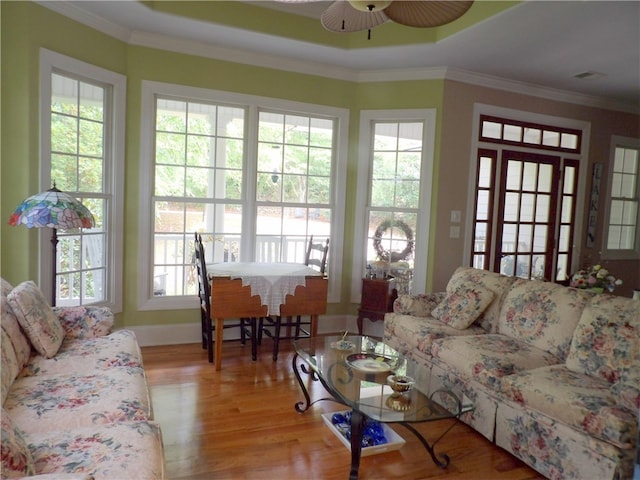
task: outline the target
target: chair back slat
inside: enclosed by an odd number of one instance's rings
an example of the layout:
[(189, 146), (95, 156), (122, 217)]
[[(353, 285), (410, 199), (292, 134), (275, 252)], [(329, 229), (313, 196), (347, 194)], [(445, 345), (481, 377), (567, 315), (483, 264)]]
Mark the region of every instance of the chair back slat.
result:
[(313, 235), (311, 235), (309, 241), (306, 252), (305, 261), (305, 266), (317, 267), (320, 272), (324, 275), (326, 271), (326, 263), (328, 254), (329, 242), (328, 237), (324, 243), (313, 243)]

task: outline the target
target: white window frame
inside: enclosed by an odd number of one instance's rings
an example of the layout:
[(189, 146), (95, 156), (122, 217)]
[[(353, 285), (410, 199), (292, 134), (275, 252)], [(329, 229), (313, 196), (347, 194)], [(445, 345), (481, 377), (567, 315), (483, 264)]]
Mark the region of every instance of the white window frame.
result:
[[(608, 172), (608, 180), (606, 188), (606, 202), (604, 210), (602, 234), (602, 258), (608, 260), (635, 260), (640, 259), (640, 232), (636, 236), (635, 249), (607, 249), (609, 228), (613, 174), (615, 152), (617, 147), (640, 149), (640, 138), (634, 138), (618, 136), (612, 136)], [(636, 199), (640, 200), (640, 172), (637, 177), (636, 188)], [(640, 208), (639, 206), (636, 221), (636, 227), (640, 229)]]
[(351, 285), (351, 303), (360, 303), (362, 288), (362, 279), (365, 273), (367, 244), (368, 205), (371, 187), (370, 181), (373, 157), (373, 122), (424, 122), (423, 137), (423, 152), (419, 200), (418, 218), (416, 236), (421, 244), (415, 246), (414, 269), (411, 291), (415, 293), (423, 293), (426, 288), (426, 276), (429, 247), (429, 229), (431, 213), (431, 194), (433, 182), (433, 169), (435, 142), (436, 109), (401, 109), (397, 110), (362, 110), (360, 116), (359, 151), (356, 206), (355, 233)]
[(343, 257), (348, 141), (349, 110), (345, 109), (258, 96), (144, 80), (142, 84), (141, 151), (140, 166), (139, 206), (138, 275), (138, 310), (193, 309), (197, 298), (195, 295), (172, 296), (154, 296), (152, 263), (153, 241), (153, 206), (151, 201), (153, 194), (153, 177), (150, 173), (154, 166), (155, 124), (155, 96), (172, 96), (177, 98), (225, 104), (247, 109), (246, 125), (245, 176), (249, 175), (243, 191), (243, 241), (242, 250), (254, 252), (255, 233), (255, 179), (249, 176), (255, 175), (257, 159), (257, 137), (258, 113), (260, 108), (311, 115), (318, 115), (336, 118), (336, 161), (332, 181), (334, 188), (331, 201), (332, 209), (330, 248), (328, 271), (337, 273), (329, 276), (328, 303), (340, 302), (341, 282), (341, 269)]
[[(51, 188), (51, 78), (53, 73), (69, 74), (105, 85), (110, 91), (111, 104), (107, 108), (105, 125), (108, 131), (105, 140), (105, 164), (104, 193), (108, 204), (104, 216), (104, 228), (106, 235), (106, 273), (105, 300), (95, 303), (108, 307), (115, 313), (122, 313), (123, 297), (123, 228), (124, 206), (124, 172), (126, 105), (126, 77), (122, 75), (43, 48), (40, 51), (40, 177), (41, 191)], [(40, 277), (39, 281), (43, 291), (52, 291), (52, 250), (50, 246), (51, 229), (39, 229), (39, 241), (40, 259), (39, 263)]]

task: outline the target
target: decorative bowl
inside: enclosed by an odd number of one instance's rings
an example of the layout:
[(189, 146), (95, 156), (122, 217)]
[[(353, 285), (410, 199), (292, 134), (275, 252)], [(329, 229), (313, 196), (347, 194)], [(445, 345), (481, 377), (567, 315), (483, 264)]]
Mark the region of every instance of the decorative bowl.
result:
[(389, 375), (387, 378), (387, 382), (391, 387), (394, 392), (399, 393), (405, 393), (409, 391), (413, 388), (415, 384), (415, 380), (411, 377), (404, 375)]

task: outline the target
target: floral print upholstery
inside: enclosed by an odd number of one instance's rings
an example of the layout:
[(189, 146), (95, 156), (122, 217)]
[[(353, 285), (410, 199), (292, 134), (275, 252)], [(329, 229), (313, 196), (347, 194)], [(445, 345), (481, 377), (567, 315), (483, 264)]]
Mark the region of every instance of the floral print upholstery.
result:
[(16, 316), (7, 299), (7, 295), (14, 289), (5, 279), (0, 279), (0, 318), (2, 321), (2, 328), (9, 336), (15, 352), (20, 370), (25, 366), (29, 359), (31, 352), (31, 346), (28, 340), (23, 333), (19, 324)]
[(607, 442), (588, 435), (533, 409), (524, 409), (520, 406), (508, 401), (502, 401), (498, 404), (496, 424), (496, 444), (514, 455), (551, 480), (563, 480), (570, 479), (583, 480), (608, 479), (612, 480), (631, 479), (633, 475), (633, 459), (636, 449), (620, 449)]
[(5, 409), (12, 414), (17, 425), (26, 433), (50, 431), (59, 429), (61, 424), (67, 427), (80, 427), (117, 421), (145, 420), (151, 418), (151, 406), (143, 370), (135, 367), (118, 367), (105, 372), (98, 372), (88, 375), (65, 375), (22, 377), (18, 378), (12, 387), (5, 403)]
[(566, 359), (571, 341), (572, 335), (584, 308), (593, 296), (592, 292), (566, 287), (552, 283), (518, 279), (511, 288), (505, 300), (498, 328), (499, 333), (520, 340), (538, 348), (549, 352), (562, 360)]
[(14, 478), (31, 475), (35, 473), (34, 461), (21, 432), (15, 426), (9, 415), (2, 409), (0, 421), (1, 425), (1, 443), (2, 441), (1, 455), (0, 478)]
[(502, 392), (518, 404), (542, 413), (577, 430), (580, 430), (591, 436), (602, 439), (622, 448), (629, 448), (637, 434), (633, 411), (617, 406), (615, 397), (610, 392), (609, 383), (605, 380), (572, 371), (561, 365), (548, 366), (505, 377), (502, 383)]
[(396, 313), (389, 313), (385, 316), (384, 329), (384, 341), (393, 348), (406, 355), (412, 356), (413, 352), (419, 352), (418, 356), (426, 360), (431, 359), (431, 348), (434, 340), (451, 336), (477, 335), (485, 333), (481, 327), (473, 325), (463, 330), (457, 329), (431, 317), (424, 318)]
[(14, 288), (7, 296), (8, 301), (20, 324), (26, 333), (34, 348), (42, 355), (51, 358), (56, 354), (64, 338), (64, 331), (52, 309), (35, 283), (31, 281), (26, 281)]
[(1, 396), (3, 405), (11, 386), (17, 377), (20, 370), (16, 356), (8, 334), (2, 328), (1, 333), (1, 348), (0, 352), (2, 367), (0, 370), (1, 380)]
[(94, 338), (79, 342), (72, 338), (66, 338), (56, 356), (50, 359), (40, 356), (34, 356), (22, 372), (21, 376), (66, 374), (71, 371), (76, 374), (89, 373), (99, 370), (108, 370), (115, 367), (142, 367), (142, 359), (139, 347), (134, 332), (127, 330), (120, 330), (106, 336)]
[(460, 287), (467, 288), (471, 285), (476, 285), (486, 288), (494, 293), (494, 298), (477, 320), (476, 323), (489, 333), (496, 333), (498, 328), (498, 321), (500, 313), (505, 297), (515, 280), (515, 278), (484, 270), (481, 270), (469, 267), (459, 267), (454, 273), (448, 283), (446, 289), (447, 293), (453, 292)]
[(625, 377), (640, 379), (640, 359), (640, 302), (613, 302), (606, 306), (599, 301), (598, 306), (588, 305), (583, 312), (574, 334), (566, 364), (569, 369), (601, 378), (613, 383), (620, 381)]
[(110, 309), (106, 307), (88, 306), (80, 306), (78, 307), (53, 307), (53, 310), (65, 332), (65, 339), (76, 338), (80, 338), (85, 339), (105, 336), (110, 333), (114, 323), (114, 316)]
[(508, 375), (539, 367), (559, 363), (558, 359), (549, 353), (515, 339), (501, 335), (493, 334), (487, 334), (480, 336), (463, 336), (443, 338), (435, 341), (432, 347), (432, 352), (435, 362), (441, 365), (445, 364), (456, 371), (459, 375), (476, 381), (483, 385), (499, 390), (502, 379)]
[(393, 310), (396, 313), (418, 317), (426, 317), (430, 316), (432, 310), (445, 298), (446, 294), (445, 292), (436, 292), (438, 293), (410, 295), (401, 295), (394, 301)]
[(34, 433), (28, 436), (29, 444), (37, 474), (58, 473), (73, 473), (89, 475), (97, 480), (103, 479), (107, 480), (120, 479), (152, 480), (164, 478), (165, 473), (160, 430), (158, 425), (152, 422), (118, 422), (95, 427), (47, 433)]
[[(397, 310), (385, 316), (385, 342), (409, 356), (421, 359), (430, 375), (430, 390), (447, 389), (474, 402), (474, 411), (461, 416), (464, 422), (550, 479), (603, 479), (616, 480), (631, 478), (638, 433), (638, 413), (640, 406), (640, 303), (626, 298), (569, 288), (550, 283), (512, 278), (472, 268), (459, 268), (447, 285), (447, 293), (480, 285), (493, 291), (496, 297), (468, 330), (447, 331), (431, 314), (421, 318)], [(471, 336), (461, 334), (476, 328)]]
[(445, 298), (432, 312), (433, 317), (457, 329), (465, 329), (471, 325), (483, 312), (495, 296), (494, 292), (479, 285), (461, 285), (452, 292), (448, 292)]

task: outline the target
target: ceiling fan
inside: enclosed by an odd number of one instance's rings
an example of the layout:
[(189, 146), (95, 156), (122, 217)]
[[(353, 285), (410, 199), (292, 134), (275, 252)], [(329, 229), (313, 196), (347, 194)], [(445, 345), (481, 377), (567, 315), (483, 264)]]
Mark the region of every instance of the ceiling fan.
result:
[[(434, 0), (336, 0), (321, 14), (321, 23), (327, 30), (335, 32), (353, 32), (371, 29), (389, 21), (412, 27), (435, 27), (449, 23), (460, 17), (471, 7), (473, 0), (467, 1)], [(317, 0), (277, 0), (288, 3), (296, 3), (311, 2)]]

